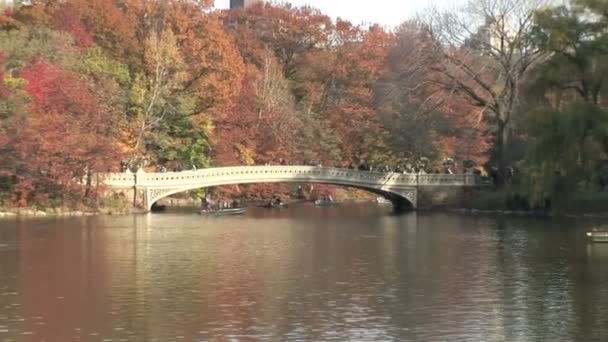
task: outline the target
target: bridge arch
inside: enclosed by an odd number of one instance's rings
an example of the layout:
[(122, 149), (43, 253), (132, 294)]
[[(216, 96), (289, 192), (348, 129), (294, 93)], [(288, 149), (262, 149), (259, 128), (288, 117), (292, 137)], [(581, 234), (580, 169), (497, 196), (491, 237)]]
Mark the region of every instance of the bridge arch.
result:
[(148, 190), (147, 198), (146, 202), (147, 210), (150, 210), (155, 203), (167, 197), (177, 194), (189, 191), (212, 187), (231, 185), (260, 184), (267, 183), (298, 183), (321, 184), (339, 186), (347, 188), (353, 188), (362, 190), (382, 196), (390, 200), (394, 207), (399, 210), (414, 209), (416, 205), (416, 189), (413, 188), (406, 191), (393, 191), (380, 189), (372, 187), (342, 183), (335, 181), (312, 180), (304, 182), (279, 180), (273, 181), (248, 181), (244, 180), (236, 182), (213, 182), (209, 184), (202, 184), (173, 189), (169, 188), (152, 188)]

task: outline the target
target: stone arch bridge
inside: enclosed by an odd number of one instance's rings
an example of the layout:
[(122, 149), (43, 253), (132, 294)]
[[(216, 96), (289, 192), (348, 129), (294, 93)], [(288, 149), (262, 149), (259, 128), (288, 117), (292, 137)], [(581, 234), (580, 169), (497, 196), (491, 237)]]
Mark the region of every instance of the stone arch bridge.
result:
[(150, 210), (153, 204), (162, 198), (186, 191), (215, 186), (261, 183), (314, 183), (335, 185), (362, 189), (384, 196), (390, 200), (396, 209), (414, 209), (420, 207), (427, 208), (453, 205), (461, 202), (473, 189), (484, 185), (476, 175), (410, 174), (374, 172), (344, 169), (304, 166), (244, 166), (236, 167), (211, 168), (193, 171), (158, 173), (116, 173), (98, 174), (98, 182), (104, 185), (111, 191), (121, 191), (130, 195), (135, 206)]

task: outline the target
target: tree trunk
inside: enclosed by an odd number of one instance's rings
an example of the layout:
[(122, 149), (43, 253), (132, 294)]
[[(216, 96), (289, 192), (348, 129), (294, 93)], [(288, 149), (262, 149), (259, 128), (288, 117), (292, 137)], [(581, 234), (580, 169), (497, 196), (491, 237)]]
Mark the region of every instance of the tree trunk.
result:
[(507, 169), (509, 161), (508, 159), (509, 135), (509, 131), (507, 125), (504, 121), (500, 120), (499, 119), (497, 127), (498, 129), (497, 133), (498, 161), (497, 187), (503, 187), (507, 178)]
[(90, 169), (87, 168), (86, 179), (86, 185), (85, 194), (85, 198), (91, 198), (92, 194), (92, 186), (93, 174)]

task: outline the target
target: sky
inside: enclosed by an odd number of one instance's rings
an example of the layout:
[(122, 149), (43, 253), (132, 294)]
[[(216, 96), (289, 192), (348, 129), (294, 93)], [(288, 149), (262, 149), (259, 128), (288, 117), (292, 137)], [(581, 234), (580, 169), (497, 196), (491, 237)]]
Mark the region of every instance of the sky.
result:
[[(318, 8), (324, 13), (334, 18), (339, 17), (350, 21), (356, 24), (366, 24), (377, 23), (384, 26), (394, 27), (413, 17), (419, 12), (432, 5), (440, 7), (446, 7), (455, 6), (464, 2), (466, 0), (358, 0), (287, 0), (295, 6), (309, 5)], [(215, 0), (216, 8), (229, 8), (229, 0)]]

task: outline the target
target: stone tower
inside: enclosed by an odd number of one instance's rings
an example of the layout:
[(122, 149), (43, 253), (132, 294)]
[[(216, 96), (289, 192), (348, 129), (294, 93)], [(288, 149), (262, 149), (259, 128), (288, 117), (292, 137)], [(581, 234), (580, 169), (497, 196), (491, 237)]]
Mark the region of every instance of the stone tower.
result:
[(234, 9), (242, 7), (247, 7), (259, 2), (261, 2), (261, 0), (230, 0), (230, 9)]

